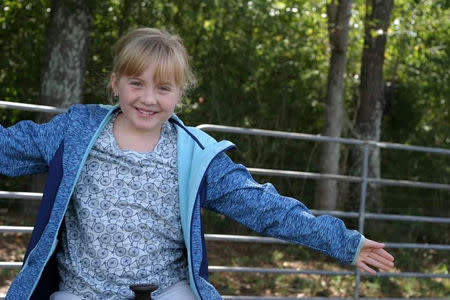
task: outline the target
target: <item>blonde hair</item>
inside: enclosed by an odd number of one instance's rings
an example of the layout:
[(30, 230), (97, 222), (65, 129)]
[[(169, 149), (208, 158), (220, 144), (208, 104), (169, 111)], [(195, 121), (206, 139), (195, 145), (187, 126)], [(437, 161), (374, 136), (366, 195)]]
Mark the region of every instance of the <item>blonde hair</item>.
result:
[(120, 38), (115, 44), (113, 56), (113, 73), (119, 78), (122, 76), (140, 76), (149, 65), (155, 68), (153, 81), (157, 82), (169, 82), (173, 80), (183, 92), (195, 84), (195, 78), (191, 70), (189, 63), (189, 57), (182, 40), (178, 35), (172, 34), (164, 30), (152, 28), (139, 28), (129, 32)]

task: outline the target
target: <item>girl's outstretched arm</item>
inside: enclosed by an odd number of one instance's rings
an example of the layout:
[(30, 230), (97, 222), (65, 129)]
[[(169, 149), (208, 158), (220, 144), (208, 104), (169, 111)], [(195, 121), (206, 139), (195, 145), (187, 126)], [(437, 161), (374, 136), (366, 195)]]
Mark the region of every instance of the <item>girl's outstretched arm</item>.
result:
[(384, 249), (385, 245), (366, 238), (363, 245), (361, 250), (356, 260), (356, 265), (363, 271), (365, 271), (371, 274), (376, 274), (376, 271), (372, 267), (378, 268), (379, 270), (388, 271), (389, 269), (394, 267), (394, 257), (388, 252)]
[(298, 200), (280, 195), (271, 184), (260, 184), (255, 181), (244, 166), (234, 163), (226, 154), (221, 154), (212, 161), (207, 172), (207, 184), (206, 199), (202, 204), (204, 208), (214, 211), (229, 217), (239, 222), (245, 226), (263, 235), (279, 238), (292, 243), (303, 245), (325, 254), (333, 257), (346, 264), (355, 264), (359, 253), (364, 243), (364, 238), (358, 231), (347, 229), (343, 221), (335, 217), (323, 215), (317, 217), (313, 215), (305, 205)]
[(62, 140), (67, 122), (68, 114), (64, 113), (56, 116), (50, 122), (43, 124), (37, 124), (31, 121), (21, 121), (10, 127), (4, 128), (0, 123), (0, 174), (8, 176), (15, 176), (47, 172), (48, 164)]

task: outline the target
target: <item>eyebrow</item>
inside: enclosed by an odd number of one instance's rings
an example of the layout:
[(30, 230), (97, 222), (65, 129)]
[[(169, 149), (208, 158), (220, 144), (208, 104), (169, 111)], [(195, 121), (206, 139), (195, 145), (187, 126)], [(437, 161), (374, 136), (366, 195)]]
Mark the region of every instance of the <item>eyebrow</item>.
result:
[(175, 85), (175, 84), (171, 82), (167, 81), (161, 81), (157, 84), (164, 85), (176, 86)]
[(127, 75), (128, 79), (134, 80), (132, 79), (136, 80), (140, 80), (142, 81), (145, 79), (140, 78), (142, 77), (131, 75), (133, 76), (128, 76)]
[[(158, 81), (160, 82), (156, 82), (156, 84), (163, 85), (177, 86), (175, 80), (171, 82), (172, 81), (162, 80)], [(127, 76), (128, 78), (128, 80), (138, 80), (144, 82), (146, 82), (146, 80), (138, 75), (130, 75), (132, 76)]]

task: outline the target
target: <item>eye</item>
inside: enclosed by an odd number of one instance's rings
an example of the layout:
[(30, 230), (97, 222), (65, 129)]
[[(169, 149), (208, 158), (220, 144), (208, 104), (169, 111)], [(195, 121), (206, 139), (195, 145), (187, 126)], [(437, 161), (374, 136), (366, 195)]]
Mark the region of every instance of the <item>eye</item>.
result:
[(161, 91), (168, 92), (172, 91), (172, 86), (167, 84), (163, 84), (165, 85), (160, 85), (159, 88)]
[(133, 86), (137, 86), (138, 87), (142, 86), (142, 82), (138, 80), (132, 79), (130, 81), (129, 79), (129, 84)]

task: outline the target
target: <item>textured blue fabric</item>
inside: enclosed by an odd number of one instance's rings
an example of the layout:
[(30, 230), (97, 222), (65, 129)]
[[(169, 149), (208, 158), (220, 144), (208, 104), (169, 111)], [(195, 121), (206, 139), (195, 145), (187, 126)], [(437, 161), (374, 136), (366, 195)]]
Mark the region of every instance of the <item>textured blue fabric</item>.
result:
[[(53, 206), (49, 219), (36, 246), (31, 250), (20, 272), (13, 282), (7, 295), (7, 299), (29, 299), (39, 284), (40, 278), (57, 278), (55, 273), (51, 276), (44, 276), (43, 272), (48, 262), (52, 260), (52, 255), (58, 243), (57, 236), (74, 187), (90, 149), (99, 133), (115, 108), (96, 105), (78, 105), (71, 108), (69, 112), (56, 117), (48, 124), (38, 125), (29, 121), (21, 122), (7, 129), (1, 127), (0, 138), (0, 172), (6, 175), (14, 176), (46, 171), (49, 163), (53, 157), (59, 144), (64, 140), (64, 150), (62, 164), (63, 173)], [(193, 272), (192, 263), (205, 261), (206, 251), (199, 251), (197, 255), (203, 255), (197, 258), (191, 255), (191, 245), (196, 246), (191, 241), (191, 232), (202, 240), (201, 223), (197, 222), (191, 223), (194, 210), (194, 206), (201, 183), (208, 165), (217, 154), (233, 146), (228, 142), (222, 142), (218, 143), (211, 137), (197, 129), (185, 127), (177, 117), (173, 116), (171, 120), (177, 127), (177, 145), (182, 148), (178, 151), (180, 198), (180, 210), (183, 228), (189, 262), (190, 278), (190, 285), (198, 298), (213, 299), (221, 296), (212, 288), (212, 293), (203, 292), (203, 285), (212, 287), (209, 283), (201, 281), (198, 275)], [(32, 295), (38, 299), (45, 299), (46, 295)], [(194, 211), (200, 216), (200, 208)], [(20, 168), (12, 167), (19, 164)], [(55, 269), (51, 268), (49, 275)], [(55, 178), (47, 178), (51, 181)], [(211, 293), (215, 296), (210, 297)]]
[(362, 237), (358, 231), (347, 229), (341, 220), (327, 215), (316, 217), (299, 201), (292, 198), (281, 196), (271, 184), (260, 184), (254, 181), (246, 168), (242, 165), (233, 163), (227, 155), (223, 154), (215, 159), (208, 170), (207, 176), (208, 192), (205, 208), (225, 215), (239, 222), (253, 230), (264, 235), (279, 238), (297, 244), (301, 244), (338, 259), (341, 263), (352, 264), (359, 250)]
[(61, 114), (52, 119), (49, 123), (38, 126), (33, 122), (29, 121), (22, 121), (6, 129), (0, 125), (0, 172), (5, 175), (10, 176), (16, 176), (47, 172), (49, 164), (61, 142), (63, 137), (63, 133), (67, 125), (68, 114)]
[[(294, 199), (280, 196), (270, 184), (261, 185), (255, 182), (243, 166), (232, 162), (223, 152), (235, 146), (231, 142), (225, 141), (217, 142), (210, 136), (198, 129), (186, 126), (174, 115), (170, 121), (177, 125), (178, 173), (180, 200), (180, 213), (188, 259), (190, 287), (199, 299), (211, 300), (221, 299), (220, 295), (208, 281), (207, 274), (207, 262), (201, 218), (201, 206), (213, 210), (228, 216), (262, 234), (281, 238), (307, 246), (332, 256), (345, 263), (352, 263), (362, 244), (363, 238), (358, 232), (346, 229), (341, 220), (328, 216), (314, 217), (302, 203)], [(10, 176), (15, 176), (46, 171), (60, 144), (64, 139), (64, 149), (61, 164), (63, 175), (57, 191), (46, 191), (55, 194), (53, 208), (38, 241), (29, 253), (24, 265), (8, 291), (7, 299), (29, 299), (42, 279), (54, 278), (54, 268), (46, 268), (58, 243), (57, 236), (74, 187), (90, 149), (99, 133), (115, 108), (96, 105), (78, 105), (71, 108), (68, 113), (57, 116), (49, 123), (40, 125), (27, 121), (19, 123), (7, 129), (0, 126), (0, 173)], [(44, 297), (34, 294), (35, 299), (46, 299)]]
[(64, 149), (64, 144), (62, 141), (60, 145), (56, 152), (54, 157), (51, 161), (49, 167), (48, 175), (52, 180), (47, 181), (44, 189), (43, 197), (37, 218), (28, 246), (27, 250), (23, 259), (26, 260), (30, 252), (38, 242), (42, 234), (44, 229), (48, 222), (53, 206), (56, 197), (56, 193), (59, 187), (63, 175), (62, 166), (62, 157)]
[[(23, 153), (31, 153), (36, 154), (33, 160), (49, 162), (60, 142), (64, 139), (64, 151), (62, 163), (64, 175), (60, 184), (49, 220), (38, 243), (31, 251), (20, 272), (14, 281), (7, 295), (6, 299), (28, 299), (38, 284), (45, 267), (57, 245), (57, 235), (67, 207), (81, 165), (91, 140), (108, 110), (99, 108), (99, 106), (81, 106), (75, 106), (67, 113), (57, 116), (49, 123), (42, 125), (37, 125), (31, 122), (27, 122), (27, 129), (20, 126), (13, 126), (7, 130), (7, 135), (24, 138), (17, 143), (22, 143)], [(13, 157), (17, 157), (20, 165), (20, 153), (16, 152), (16, 147), (8, 149)], [(39, 133), (33, 138), (27, 139), (25, 134)], [(1, 155), (0, 164), (11, 164), (8, 160), (4, 161)], [(55, 281), (56, 276), (42, 276), (42, 278), (51, 278)], [(37, 299), (44, 299), (39, 295), (32, 295)], [(34, 171), (30, 166), (29, 170)], [(6, 145), (1, 143), (2, 147)]]
[[(64, 152), (62, 162), (63, 176), (60, 183), (49, 219), (38, 242), (30, 252), (20, 272), (14, 280), (6, 297), (8, 299), (29, 299), (39, 282), (40, 278), (55, 280), (58, 276), (46, 276), (42, 274), (57, 245), (57, 237), (60, 225), (63, 218), (84, 156), (92, 137), (109, 110), (96, 106), (80, 106), (73, 106), (67, 113), (59, 115), (46, 124), (38, 125), (29, 121), (21, 122), (7, 129), (1, 128), (0, 137), (0, 170), (4, 175), (14, 176), (46, 171), (49, 163), (53, 157), (62, 140), (64, 140)], [(37, 299), (45, 299), (44, 295), (32, 295)], [(45, 191), (51, 194), (55, 191)], [(48, 178), (49, 182), (55, 178)], [(48, 199), (45, 194), (43, 200)]]

